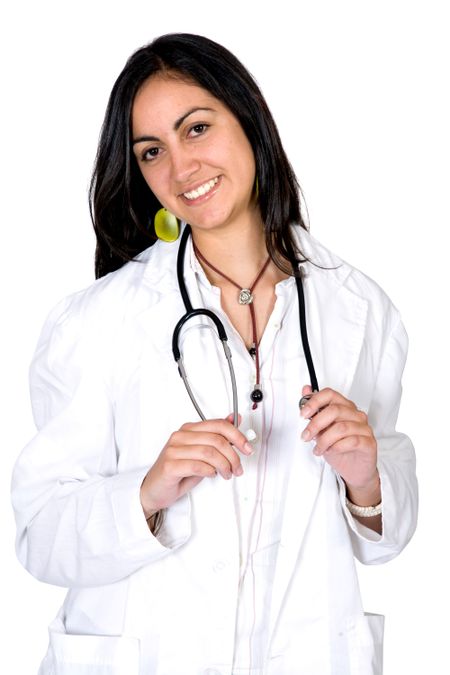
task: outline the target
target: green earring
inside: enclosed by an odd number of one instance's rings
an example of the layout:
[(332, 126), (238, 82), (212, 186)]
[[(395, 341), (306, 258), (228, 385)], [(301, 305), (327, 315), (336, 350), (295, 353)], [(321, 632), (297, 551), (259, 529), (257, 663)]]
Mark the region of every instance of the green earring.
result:
[(166, 242), (172, 242), (176, 241), (179, 235), (179, 221), (174, 215), (165, 208), (161, 208), (155, 215), (154, 220), (154, 226), (155, 232), (158, 238)]

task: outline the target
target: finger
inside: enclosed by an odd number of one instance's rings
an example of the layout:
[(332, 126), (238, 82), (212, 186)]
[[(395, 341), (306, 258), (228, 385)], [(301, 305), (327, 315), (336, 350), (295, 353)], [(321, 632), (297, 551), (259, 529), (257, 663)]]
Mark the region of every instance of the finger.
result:
[[(227, 419), (225, 420), (233, 424), (234, 422), (234, 413), (230, 413), (225, 419)], [(241, 423), (242, 421), (242, 417), (239, 413), (238, 415), (238, 427)]]
[(302, 396), (307, 396), (312, 394), (313, 392), (312, 387), (309, 385), (304, 385), (302, 388)]
[(247, 455), (253, 454), (253, 449), (243, 433), (231, 423), (224, 419), (216, 419), (214, 420), (208, 420), (200, 422), (184, 424), (180, 429), (188, 431), (194, 430), (205, 431), (219, 434), (223, 437), (239, 451)]
[(216, 469), (208, 463), (197, 459), (181, 459), (183, 460), (176, 459), (165, 461), (162, 473), (165, 481), (170, 484), (174, 484), (178, 483), (183, 479), (195, 476), (201, 478), (217, 476)]
[[(250, 428), (243, 432), (248, 442), (251, 444), (257, 439), (257, 435), (255, 431), (254, 430)], [(226, 420), (231, 422), (232, 424), (234, 419), (234, 415), (232, 412), (226, 419)], [(241, 415), (239, 413), (238, 418), (238, 426), (240, 426), (242, 419)], [(254, 454), (254, 450), (252, 447), (252, 453), (249, 454)]]
[(307, 441), (313, 438), (336, 422), (340, 422), (351, 421), (363, 424), (367, 421), (365, 415), (356, 409), (336, 403), (332, 403), (319, 411), (312, 417), (302, 433), (302, 439)]
[(311, 397), (306, 406), (301, 409), (301, 413), (304, 418), (311, 418), (321, 409), (334, 403), (346, 406), (350, 408), (356, 409), (355, 404), (347, 399), (341, 394), (330, 388), (324, 388), (318, 392), (314, 392)]
[(329, 448), (325, 453), (320, 453), (327, 459), (331, 459), (339, 455), (352, 454), (356, 452), (360, 453), (364, 451), (367, 455), (367, 463), (376, 466), (377, 447), (376, 440), (372, 437), (356, 435), (352, 435), (338, 441)]
[(192, 430), (186, 430), (177, 432), (171, 436), (171, 440), (167, 447), (167, 454), (171, 457), (182, 457), (186, 447), (210, 446), (214, 448), (226, 458), (233, 468), (240, 464), (240, 458), (238, 454), (231, 444), (220, 434), (196, 430)]
[(217, 472), (226, 480), (230, 479), (233, 474), (237, 476), (242, 475), (243, 471), (240, 460), (238, 455), (227, 442), (222, 439), (218, 444), (226, 446), (224, 450), (223, 448), (218, 449), (212, 442), (208, 443), (210, 438), (216, 440), (222, 438), (211, 434), (205, 435), (207, 440), (205, 444), (200, 443), (188, 444), (172, 447), (170, 453), (170, 461), (187, 459), (203, 461), (214, 467)]
[[(370, 428), (355, 422), (343, 421), (334, 423), (323, 432), (317, 435), (316, 440), (315, 454), (319, 455), (329, 451), (331, 448), (344, 447), (348, 450), (356, 450), (370, 447), (373, 436)], [(364, 444), (360, 447), (354, 445), (356, 439), (364, 439)], [(350, 439), (347, 444), (338, 445), (341, 441), (345, 441), (346, 439)]]

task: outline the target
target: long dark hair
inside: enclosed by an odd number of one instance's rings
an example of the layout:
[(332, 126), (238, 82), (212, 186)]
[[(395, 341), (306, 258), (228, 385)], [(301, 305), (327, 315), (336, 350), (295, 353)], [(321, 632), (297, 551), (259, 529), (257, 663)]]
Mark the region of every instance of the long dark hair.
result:
[(148, 78), (159, 72), (172, 72), (201, 86), (228, 107), (241, 124), (254, 152), (258, 187), (258, 200), (265, 231), (268, 252), (279, 268), (291, 274), (294, 249), (288, 226), (296, 223), (307, 229), (301, 214), (298, 182), (284, 151), (275, 123), (259, 88), (252, 76), (233, 54), (220, 45), (205, 37), (191, 34), (168, 34), (158, 38), (132, 55), (115, 83), (110, 96), (103, 125), (89, 193), (91, 215), (97, 239), (95, 262), (96, 278), (120, 267), (154, 242), (153, 217), (161, 205), (145, 182), (132, 151), (131, 115), (134, 99), (139, 89)]

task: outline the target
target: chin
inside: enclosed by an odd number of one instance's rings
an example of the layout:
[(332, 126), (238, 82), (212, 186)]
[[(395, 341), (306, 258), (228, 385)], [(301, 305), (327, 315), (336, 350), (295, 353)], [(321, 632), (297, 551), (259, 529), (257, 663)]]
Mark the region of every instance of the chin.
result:
[(199, 218), (191, 219), (187, 219), (187, 221), (191, 226), (192, 228), (196, 228), (200, 230), (206, 230), (221, 229), (227, 227), (228, 221), (226, 218), (217, 216), (209, 215), (211, 216), (206, 215)]

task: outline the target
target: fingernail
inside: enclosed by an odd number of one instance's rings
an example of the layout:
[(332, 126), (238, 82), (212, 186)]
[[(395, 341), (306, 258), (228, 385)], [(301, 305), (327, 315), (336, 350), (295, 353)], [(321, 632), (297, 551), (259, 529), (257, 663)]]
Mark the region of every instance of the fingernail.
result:
[(235, 472), (234, 472), (236, 476), (241, 476), (243, 474), (243, 470), (242, 466), (238, 466), (235, 470)]
[(310, 429), (306, 429), (302, 432), (301, 437), (304, 441), (308, 441), (309, 440), (311, 436), (311, 432), (308, 430)]
[(301, 408), (301, 414), (304, 418), (308, 418), (311, 417), (312, 413), (312, 409), (308, 406), (305, 406)]
[(251, 455), (254, 453), (254, 449), (252, 445), (248, 442), (246, 442), (243, 448), (246, 453), (250, 455)]

